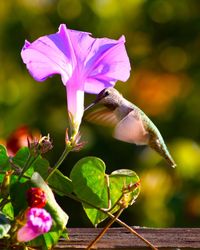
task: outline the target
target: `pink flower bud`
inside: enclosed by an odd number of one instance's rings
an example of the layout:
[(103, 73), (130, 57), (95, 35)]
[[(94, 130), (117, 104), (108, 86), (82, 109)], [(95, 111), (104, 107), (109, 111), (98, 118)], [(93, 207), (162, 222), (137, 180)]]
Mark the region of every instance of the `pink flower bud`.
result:
[(17, 235), (17, 240), (20, 242), (26, 242), (32, 240), (42, 234), (47, 233), (50, 229), (52, 225), (52, 220), (51, 216), (45, 209), (41, 208), (33, 208), (29, 209), (26, 215), (26, 224), (18, 230)]

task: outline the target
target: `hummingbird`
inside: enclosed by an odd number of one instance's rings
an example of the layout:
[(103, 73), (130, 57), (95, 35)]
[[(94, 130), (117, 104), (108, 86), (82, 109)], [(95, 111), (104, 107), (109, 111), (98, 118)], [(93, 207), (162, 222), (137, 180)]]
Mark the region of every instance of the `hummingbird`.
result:
[(114, 138), (125, 142), (132, 143), (139, 145), (148, 145), (154, 150), (158, 153), (168, 162), (171, 167), (176, 167), (176, 164), (169, 152), (162, 136), (158, 129), (146, 114), (142, 110), (132, 103), (127, 100), (114, 88), (110, 87), (104, 89), (99, 93), (94, 101), (87, 107), (86, 107), (85, 111), (92, 107), (98, 103), (104, 105), (103, 110), (102, 108), (90, 113), (86, 118), (90, 121), (106, 125), (110, 125), (114, 126)]

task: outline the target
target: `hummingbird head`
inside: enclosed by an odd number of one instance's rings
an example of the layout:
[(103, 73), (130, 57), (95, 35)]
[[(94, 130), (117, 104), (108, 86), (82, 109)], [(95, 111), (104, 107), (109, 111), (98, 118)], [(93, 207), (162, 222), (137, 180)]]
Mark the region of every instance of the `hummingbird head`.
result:
[(100, 93), (99, 93), (94, 101), (84, 110), (86, 110), (98, 103), (100, 103), (104, 105), (110, 109), (114, 110), (119, 104), (119, 97), (121, 96), (117, 90), (111, 87), (103, 89)]
[(93, 102), (97, 103), (108, 104), (113, 104), (118, 100), (120, 95), (118, 91), (115, 89), (111, 87), (107, 88), (106, 88), (101, 91), (97, 96), (95, 101)]

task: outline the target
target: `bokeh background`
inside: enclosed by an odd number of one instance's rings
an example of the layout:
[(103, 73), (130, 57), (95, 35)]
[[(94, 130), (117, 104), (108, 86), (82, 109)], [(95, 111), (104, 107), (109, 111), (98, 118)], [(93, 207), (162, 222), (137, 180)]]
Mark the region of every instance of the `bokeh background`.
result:
[[(115, 140), (112, 136), (112, 131), (103, 127), (91, 124), (84, 120), (81, 126), (82, 139), (88, 142), (80, 153), (71, 153), (59, 170), (69, 175), (72, 166), (82, 157), (90, 155), (100, 157), (107, 164), (107, 173), (120, 168), (128, 168), (136, 171), (140, 177), (142, 186), (141, 193), (136, 203), (122, 215), (122, 219), (130, 225), (161, 227), (195, 227), (200, 226), (200, 93), (200, 1), (196, 0), (122, 0), (8, 0), (0, 2), (0, 134), (1, 141), (4, 145), (14, 131), (24, 125), (33, 133), (50, 134), (53, 140), (54, 148), (47, 156), (53, 166), (64, 148), (65, 130), (67, 126), (66, 103), (65, 89), (61, 82), (60, 77), (56, 76), (41, 83), (35, 82), (30, 76), (21, 60), (20, 53), (25, 39), (32, 41), (43, 35), (57, 32), (60, 23), (66, 23), (68, 28), (90, 32), (96, 37), (106, 37), (117, 39), (124, 33), (126, 40), (126, 46), (132, 67), (131, 76), (126, 83), (118, 82), (116, 88), (122, 92), (125, 97), (143, 109), (159, 128), (178, 166), (174, 169), (170, 168), (161, 157), (146, 147), (140, 147)], [(80, 205), (69, 199), (57, 197), (58, 201), (70, 216), (69, 226), (75, 226), (80, 227), (91, 226)], [(86, 104), (90, 103), (96, 96), (86, 95)]]

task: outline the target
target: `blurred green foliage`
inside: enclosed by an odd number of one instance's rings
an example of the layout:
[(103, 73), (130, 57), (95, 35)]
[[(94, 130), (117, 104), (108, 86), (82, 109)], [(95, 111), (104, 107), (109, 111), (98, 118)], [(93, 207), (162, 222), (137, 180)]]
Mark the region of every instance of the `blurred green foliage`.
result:
[[(62, 84), (59, 75), (42, 83), (35, 82), (29, 74), (20, 57), (20, 52), (25, 39), (32, 41), (43, 35), (56, 32), (60, 23), (66, 23), (68, 28), (91, 32), (94, 37), (107, 37), (117, 39), (124, 33), (126, 40), (126, 45), (132, 66), (131, 76), (127, 83), (117, 83), (116, 87), (123, 93), (125, 97), (143, 109), (151, 118), (160, 130), (177, 164), (177, 169), (170, 169), (158, 155), (146, 147), (139, 147), (118, 141), (112, 138), (112, 131), (83, 121), (81, 128), (83, 139), (87, 141), (86, 148), (79, 153), (72, 153), (60, 169), (68, 175), (72, 167), (82, 156), (92, 155), (102, 158), (110, 172), (119, 168), (128, 168), (137, 172), (141, 179), (141, 194), (137, 202), (124, 215), (123, 220), (131, 225), (164, 227), (169, 226), (186, 226), (191, 227), (200, 226), (200, 114), (199, 110), (200, 98), (200, 1), (194, 0), (184, 0), (180, 1), (168, 0), (52, 0), (8, 0), (0, 2), (0, 127), (0, 137), (3, 144), (15, 129), (25, 124), (34, 133), (50, 134), (54, 142), (54, 150), (48, 155), (53, 166), (64, 148), (65, 132), (67, 124), (65, 89)], [(79, 204), (61, 198), (60, 202), (70, 216), (69, 226), (86, 226), (90, 225)], [(93, 100), (94, 96), (86, 95), (86, 105)]]

